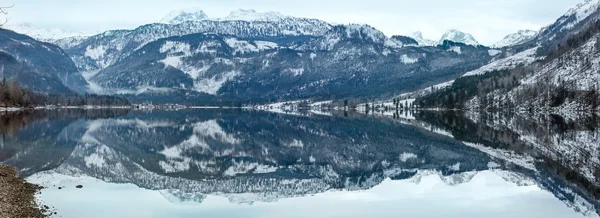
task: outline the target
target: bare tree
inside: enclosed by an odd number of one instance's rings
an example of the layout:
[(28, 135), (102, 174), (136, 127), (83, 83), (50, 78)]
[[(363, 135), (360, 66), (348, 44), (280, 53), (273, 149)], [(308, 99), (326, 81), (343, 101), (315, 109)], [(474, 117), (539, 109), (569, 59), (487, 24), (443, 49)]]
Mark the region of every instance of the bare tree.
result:
[(5, 17), (3, 22), (2, 20), (1, 24), (0, 22), (0, 27), (4, 26), (10, 19), (8, 16), (8, 9), (12, 8), (15, 5), (10, 5), (12, 6), (0, 6), (0, 15)]

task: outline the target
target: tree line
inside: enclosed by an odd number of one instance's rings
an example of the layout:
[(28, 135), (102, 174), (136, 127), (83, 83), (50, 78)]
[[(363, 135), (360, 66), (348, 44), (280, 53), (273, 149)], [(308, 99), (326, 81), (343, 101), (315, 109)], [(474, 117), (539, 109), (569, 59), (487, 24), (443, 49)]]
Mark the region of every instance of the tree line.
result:
[(0, 83), (0, 107), (25, 107), (48, 106), (52, 105), (57, 106), (82, 106), (86, 105), (101, 106), (127, 106), (131, 105), (127, 99), (118, 97), (92, 94), (79, 95), (77, 94), (48, 94), (35, 92), (21, 86), (14, 76), (9, 82), (4, 76)]

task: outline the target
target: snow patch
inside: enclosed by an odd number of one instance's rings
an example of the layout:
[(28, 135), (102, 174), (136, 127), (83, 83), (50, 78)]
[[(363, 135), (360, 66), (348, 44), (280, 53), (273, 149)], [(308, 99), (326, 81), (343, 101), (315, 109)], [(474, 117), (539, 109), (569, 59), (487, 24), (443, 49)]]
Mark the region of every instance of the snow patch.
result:
[(495, 56), (502, 53), (502, 51), (500, 50), (490, 49), (492, 50), (488, 50), (488, 54), (491, 56)]
[(457, 163), (453, 165), (448, 167), (449, 170), (456, 171), (460, 171), (460, 169), (461, 163)]
[(198, 80), (194, 82), (194, 90), (199, 92), (208, 93), (206, 94), (216, 95), (223, 85), (227, 82), (234, 79), (236, 76), (241, 75), (241, 73), (237, 71), (230, 71), (228, 72), (224, 72), (224, 73), (220, 75), (216, 75), (210, 78), (205, 78)]
[(233, 50), (234, 55), (251, 53), (277, 48), (278, 46), (276, 43), (260, 41), (255, 41), (254, 44), (248, 41), (240, 40), (239, 40), (235, 38), (225, 38), (224, 40), (229, 47)]
[(415, 154), (411, 153), (405, 153), (407, 152), (400, 154), (399, 159), (402, 162), (406, 162), (411, 159), (416, 159), (419, 157)]
[(462, 54), (461, 47), (459, 46), (452, 46), (451, 48), (446, 51), (452, 51), (458, 54)]
[(405, 54), (401, 56), (401, 62), (405, 64), (413, 64), (418, 62), (420, 60), (417, 58), (411, 58), (406, 54)]

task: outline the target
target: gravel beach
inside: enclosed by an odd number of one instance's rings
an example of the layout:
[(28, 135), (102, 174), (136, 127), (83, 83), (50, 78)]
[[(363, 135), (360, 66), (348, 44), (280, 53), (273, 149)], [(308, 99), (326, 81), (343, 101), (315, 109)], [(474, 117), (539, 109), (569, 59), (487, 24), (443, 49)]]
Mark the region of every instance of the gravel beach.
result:
[(39, 218), (46, 217), (44, 214), (46, 210), (39, 207), (35, 201), (35, 194), (42, 188), (36, 185), (28, 183), (26, 180), (18, 176), (18, 172), (13, 167), (0, 165), (0, 218)]

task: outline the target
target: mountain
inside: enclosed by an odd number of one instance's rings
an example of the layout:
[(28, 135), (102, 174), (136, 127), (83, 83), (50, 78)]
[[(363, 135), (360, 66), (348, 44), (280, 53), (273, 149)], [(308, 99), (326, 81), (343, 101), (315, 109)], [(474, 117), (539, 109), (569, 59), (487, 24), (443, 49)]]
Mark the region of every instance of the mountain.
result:
[(20, 24), (12, 25), (7, 25), (5, 28), (21, 34), (27, 35), (35, 39), (46, 42), (51, 42), (52, 40), (56, 40), (65, 38), (76, 37), (83, 37), (93, 35), (93, 33), (80, 32), (76, 31), (70, 31), (56, 28), (52, 29), (39, 28), (32, 24), (28, 23), (24, 23)]
[(400, 47), (411, 46), (418, 46), (419, 44), (416, 40), (410, 37), (404, 36), (394, 35), (388, 40), (392, 43)]
[(223, 21), (255, 21), (272, 22), (276, 22), (281, 21), (287, 19), (294, 18), (289, 16), (286, 16), (278, 12), (268, 12), (260, 13), (252, 9), (240, 9), (231, 12), (228, 16), (221, 18), (217, 18), (214, 20)]
[(205, 19), (209, 18), (208, 17), (202, 10), (194, 11), (189, 12), (181, 10), (182, 11), (173, 11), (171, 12), (163, 18), (161, 19), (160, 23), (171, 24), (178, 24), (183, 23), (189, 21), (199, 21)]
[[(556, 22), (544, 28), (531, 40), (527, 42), (508, 47), (507, 52), (495, 61), (476, 70), (466, 73), (464, 77), (458, 79), (448, 88), (423, 98), (419, 101), (422, 106), (461, 108), (496, 110), (507, 108), (524, 111), (539, 112), (550, 112), (563, 115), (594, 111), (599, 108), (600, 97), (597, 92), (600, 85), (600, 76), (596, 73), (600, 67), (599, 63), (600, 39), (600, 0), (589, 0), (578, 5), (559, 18)], [(446, 96), (454, 95), (453, 100), (447, 101)]]
[(410, 37), (417, 41), (419, 46), (436, 46), (437, 44), (434, 40), (424, 39), (422, 32), (414, 32), (408, 37)]
[(16, 33), (9, 30), (0, 30), (0, 58), (3, 72), (7, 78), (16, 78), (24, 86), (35, 91), (50, 93), (71, 93), (72, 91), (83, 92), (86, 88), (87, 84), (68, 55), (58, 46), (38, 41), (28, 36)]
[[(228, 101), (256, 101), (265, 102), (274, 99), (311, 98), (375, 97), (410, 90), (445, 79), (454, 77), (462, 71), (475, 69), (491, 60), (492, 56), (486, 48), (477, 48), (459, 43), (448, 43), (433, 47), (413, 47), (420, 42), (409, 37), (399, 36), (388, 37), (380, 31), (367, 25), (340, 25), (334, 26), (319, 20), (287, 16), (276, 12), (259, 13), (253, 10), (238, 10), (223, 18), (207, 18), (202, 11), (171, 13), (164, 21), (172, 24), (157, 23), (141, 26), (133, 30), (114, 30), (86, 38), (77, 45), (65, 47), (65, 51), (71, 56), (77, 67), (86, 77), (92, 91), (103, 94), (125, 94), (160, 101), (166, 100), (192, 102), (202, 99), (211, 102), (221, 99)], [(358, 92), (355, 87), (370, 87)]]
[(538, 33), (537, 31), (529, 30), (521, 30), (516, 33), (510, 34), (505, 37), (501, 40), (493, 45), (492, 46), (492, 47), (497, 48), (501, 48), (515, 45), (524, 43), (533, 40)]
[(555, 48), (557, 44), (563, 41), (566, 41), (571, 34), (578, 32), (586, 27), (586, 25), (600, 18), (600, 13), (598, 9), (600, 5), (600, 1), (596, 0), (585, 0), (585, 2), (579, 4), (569, 10), (552, 24), (541, 29), (536, 37), (532, 42), (539, 44), (542, 44), (542, 48), (546, 51), (551, 48)]
[(196, 34), (160, 39), (149, 43), (121, 60), (106, 67), (88, 80), (101, 87), (104, 93), (139, 94), (159, 94), (165, 96), (162, 100), (174, 98), (168, 96), (175, 95), (193, 99), (200, 97), (208, 101), (219, 99), (242, 102), (253, 101), (265, 102), (274, 99), (286, 99), (317, 98), (372, 97), (391, 94), (416, 88), (439, 79), (451, 78), (464, 71), (477, 68), (492, 59), (487, 48), (478, 48), (459, 43), (449, 42), (437, 47), (405, 47), (397, 41), (388, 38), (378, 30), (366, 25), (337, 25), (320, 37), (314, 37), (288, 45), (279, 38), (245, 39), (240, 37), (206, 34)]
[(481, 45), (477, 41), (471, 34), (465, 33), (455, 29), (451, 29), (453, 30), (449, 30), (445, 33), (443, 35), (439, 41), (438, 40), (438, 44), (443, 44), (444, 41), (448, 40), (450, 41), (463, 43), (469, 45)]
[(385, 44), (388, 40), (387, 36), (380, 31), (370, 26), (366, 25), (351, 24), (349, 25), (338, 25), (334, 27), (323, 36), (313, 40), (309, 42), (296, 47), (297, 49), (302, 50), (313, 50), (317, 51), (321, 50), (325, 50), (329, 51), (335, 49), (333, 48), (341, 42), (351, 40), (358, 43), (379, 44)]
[(291, 43), (297, 40), (303, 40), (310, 37), (322, 35), (331, 28), (331, 24), (315, 19), (287, 17), (275, 22), (233, 20), (221, 21), (211, 20), (189, 21), (178, 24), (150, 24), (139, 27), (133, 30), (115, 30), (109, 31), (87, 38), (77, 45), (65, 49), (65, 51), (70, 55), (77, 65), (79, 70), (83, 72), (88, 71), (97, 71), (105, 68), (127, 57), (147, 44), (158, 39), (199, 33), (206, 34), (233, 35), (240, 38), (251, 39), (257, 39), (268, 38), (279, 41), (283, 43)]
[(28, 23), (22, 23), (24, 24), (8, 25), (7, 24), (6, 28), (21, 34), (27, 35), (37, 40), (57, 45), (64, 49), (69, 48), (80, 43), (88, 37), (96, 33), (88, 32), (72, 31), (54, 28), (55, 29), (48, 29), (36, 27), (35, 25)]

